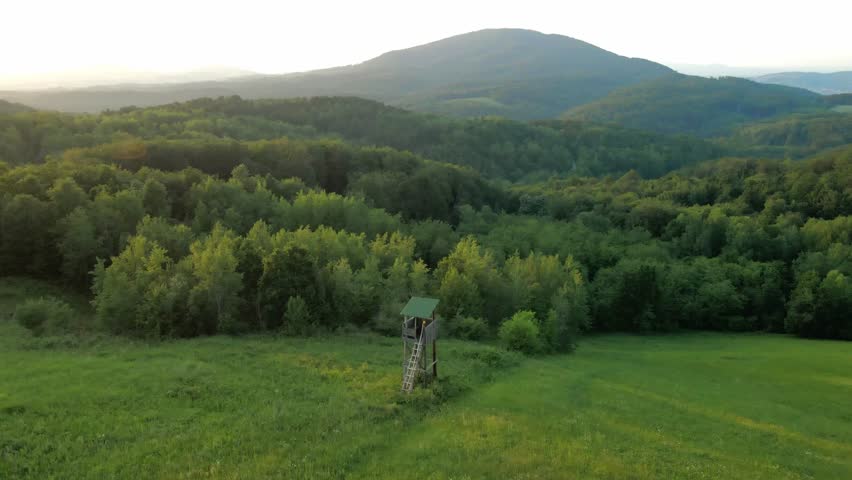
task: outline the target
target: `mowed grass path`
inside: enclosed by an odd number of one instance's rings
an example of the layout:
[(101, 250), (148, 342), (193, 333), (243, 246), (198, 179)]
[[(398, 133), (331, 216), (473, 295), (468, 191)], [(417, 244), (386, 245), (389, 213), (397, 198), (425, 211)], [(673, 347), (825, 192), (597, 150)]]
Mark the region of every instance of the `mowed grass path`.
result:
[(411, 403), (401, 402), (398, 392), (401, 347), (396, 339), (364, 335), (309, 339), (237, 338), (218, 337), (149, 345), (110, 339), (92, 346), (43, 348), (44, 341), (28, 339), (24, 331), (0, 318), (0, 478), (247, 478), (589, 478), (852, 479), (852, 343), (808, 341), (778, 336), (698, 334), (647, 337), (607, 336), (586, 338), (575, 355), (529, 359), (503, 371), (489, 366), (489, 346), (444, 340), (439, 347), (444, 375), (473, 388), (430, 410), (422, 393)]
[(779, 336), (691, 334), (659, 337), (605, 336), (586, 339), (574, 356), (530, 360), (498, 382), (469, 395), (395, 440), (398, 444), (371, 460), (355, 477), (401, 478), (409, 471), (416, 478), (458, 478), (793, 479), (852, 479), (852, 343), (811, 341)]

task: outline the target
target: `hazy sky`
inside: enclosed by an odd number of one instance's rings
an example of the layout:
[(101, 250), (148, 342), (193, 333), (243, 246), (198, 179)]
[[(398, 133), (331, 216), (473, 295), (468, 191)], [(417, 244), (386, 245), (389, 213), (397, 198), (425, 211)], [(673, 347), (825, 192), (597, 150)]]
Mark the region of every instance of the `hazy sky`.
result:
[(305, 1), (214, 0), (4, 0), (0, 5), (2, 58), (0, 62), (0, 77), (110, 66), (144, 70), (183, 71), (216, 64), (267, 73), (289, 72), (361, 62), (388, 50), (399, 49), (482, 28), (515, 27), (573, 36), (623, 55), (642, 57), (665, 63), (724, 64), (736, 66), (807, 67), (826, 69), (852, 68), (852, 0), (769, 1), (759, 0), (679, 0), (488, 1), (438, 0), (411, 2), (396, 0)]

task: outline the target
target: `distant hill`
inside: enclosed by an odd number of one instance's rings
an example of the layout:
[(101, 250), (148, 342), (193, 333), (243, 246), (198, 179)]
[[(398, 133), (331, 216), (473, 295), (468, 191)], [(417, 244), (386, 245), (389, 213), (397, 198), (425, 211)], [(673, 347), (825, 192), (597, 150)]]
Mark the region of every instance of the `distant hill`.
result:
[(52, 89), (80, 89), (104, 85), (117, 86), (124, 89), (137, 88), (145, 84), (168, 84), (194, 82), (216, 81), (253, 75), (259, 75), (254, 72), (233, 68), (217, 66), (211, 66), (192, 70), (172, 73), (128, 69), (115, 67), (96, 67), (81, 69), (64, 70), (37, 74), (5, 74), (0, 77), (0, 90), (23, 90), (30, 91)]
[(822, 94), (831, 94), (852, 93), (852, 71), (843, 71), (831, 73), (805, 72), (790, 72), (776, 73), (759, 76), (753, 80), (763, 83), (783, 85), (807, 89)]
[(719, 140), (720, 144), (739, 155), (759, 157), (790, 158), (803, 158), (831, 148), (852, 143), (852, 115), (832, 112), (813, 114), (793, 114), (777, 118), (746, 124), (735, 129), (731, 135)]
[(11, 114), (21, 112), (32, 111), (33, 109), (27, 106), (21, 104), (0, 100), (0, 114)]
[(361, 64), (295, 74), (256, 76), (220, 81), (124, 88), (91, 88), (83, 90), (27, 92), (0, 92), (0, 97), (29, 104), (41, 108), (69, 111), (96, 111), (132, 105), (147, 106), (208, 96), (237, 94), (245, 98), (274, 98), (331, 95), (359, 96), (421, 111), (467, 116), (499, 115), (517, 119), (553, 118), (569, 108), (603, 97), (614, 89), (661, 77), (674, 72), (666, 66), (645, 60), (623, 57), (574, 38), (516, 29), (493, 29), (464, 34), (408, 49), (389, 52)]
[(777, 85), (769, 85), (735, 77), (707, 78), (675, 74), (638, 85), (617, 90), (602, 99), (571, 109), (565, 114), (566, 118), (605, 123), (614, 123), (629, 127), (651, 130), (663, 133), (689, 133), (704, 136), (716, 136), (728, 133), (737, 125), (793, 112), (826, 110), (827, 101), (818, 94), (802, 89)]

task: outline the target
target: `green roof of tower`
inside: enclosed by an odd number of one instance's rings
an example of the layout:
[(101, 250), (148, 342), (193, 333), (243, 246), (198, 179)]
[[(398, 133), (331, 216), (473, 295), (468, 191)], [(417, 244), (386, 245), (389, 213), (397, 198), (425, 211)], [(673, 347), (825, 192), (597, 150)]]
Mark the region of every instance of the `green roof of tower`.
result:
[(421, 297), (412, 297), (408, 302), (400, 313), (405, 316), (409, 317), (424, 318), (432, 318), (434, 312), (440, 300), (437, 299)]

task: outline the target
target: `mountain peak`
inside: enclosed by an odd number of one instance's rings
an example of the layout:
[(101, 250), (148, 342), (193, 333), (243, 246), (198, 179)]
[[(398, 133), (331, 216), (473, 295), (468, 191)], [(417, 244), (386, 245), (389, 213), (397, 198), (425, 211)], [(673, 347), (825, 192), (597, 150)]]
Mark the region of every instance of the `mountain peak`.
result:
[(601, 68), (621, 70), (626, 69), (640, 70), (637, 66), (641, 63), (643, 69), (655, 70), (659, 74), (673, 72), (668, 67), (641, 59), (630, 59), (605, 50), (578, 39), (558, 34), (546, 34), (531, 30), (507, 28), (494, 28), (465, 33), (414, 47), (389, 52), (361, 64), (365, 67), (386, 68), (417, 68), (423, 70), (438, 68), (453, 69), (449, 71), (441, 70), (439, 74), (452, 76), (471, 72), (477, 72), (484, 67), (489, 73), (507, 77), (523, 77), (586, 73), (595, 73)]
[(78, 91), (7, 96), (31, 105), (64, 110), (80, 111), (117, 108), (131, 104), (141, 106), (185, 100), (202, 96), (235, 94), (248, 98), (271, 98), (331, 95), (360, 96), (415, 110), (463, 116), (497, 115), (518, 119), (553, 118), (569, 108), (603, 97), (615, 89), (658, 78), (673, 73), (668, 67), (647, 60), (624, 57), (571, 37), (515, 28), (495, 28), (466, 33), (410, 48), (388, 52), (361, 64), (287, 75), (239, 78), (220, 82), (192, 83), (128, 89), (125, 96), (116, 88), (89, 89), (82, 94)]

